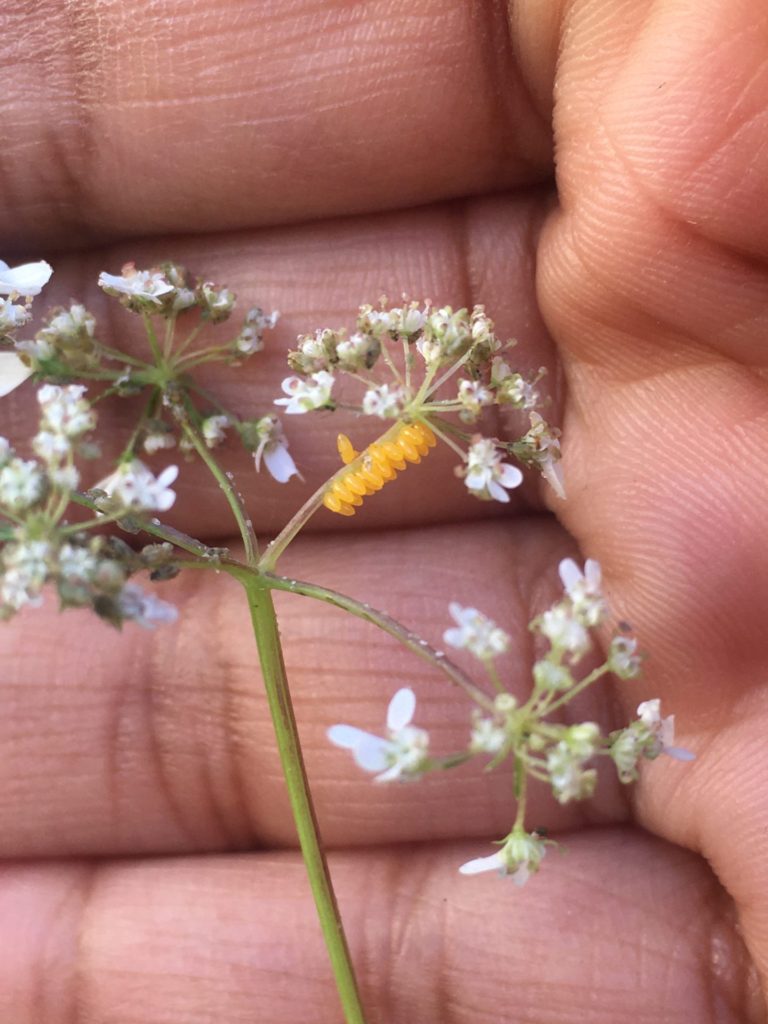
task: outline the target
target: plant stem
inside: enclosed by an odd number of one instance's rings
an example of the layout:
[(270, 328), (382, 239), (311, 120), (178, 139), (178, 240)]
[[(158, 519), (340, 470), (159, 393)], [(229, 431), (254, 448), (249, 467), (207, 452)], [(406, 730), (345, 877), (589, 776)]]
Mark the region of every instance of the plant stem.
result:
[(604, 664), (595, 669), (558, 699), (551, 703), (544, 704), (542, 708), (536, 712), (540, 715), (548, 715), (552, 712), (570, 701), (576, 696), (610, 671), (607, 664)]
[[(336, 479), (359, 467), (365, 455), (364, 449), (351, 464), (342, 465), (336, 473), (316, 490), (299, 509), (278, 535), (268, 546), (258, 564), (262, 571), (272, 571), (282, 553), (322, 504), (323, 498)], [(402, 422), (398, 420), (374, 442), (385, 443), (395, 438)]]
[(268, 701), (280, 757), (301, 849), (323, 934), (330, 958), (346, 1024), (366, 1024), (349, 951), (320, 838), (299, 740), (285, 669), (272, 596), (264, 580), (254, 573), (239, 573), (230, 567), (229, 572), (240, 581), (246, 592)]
[(343, 594), (315, 584), (264, 573), (264, 584), (270, 588), (303, 595), (333, 605), (377, 626), (396, 639), (412, 652), (435, 666), (449, 678), (451, 682), (463, 689), (473, 701), (488, 711), (493, 711), (494, 703), (460, 668), (449, 660), (443, 652), (435, 650), (423, 639), (386, 614)]
[(246, 565), (253, 566), (257, 563), (258, 547), (252, 524), (245, 511), (240, 498), (231, 480), (220, 467), (197, 430), (190, 420), (188, 412), (177, 414), (184, 431), (200, 457), (216, 480), (228, 503), (235, 519), (244, 545)]

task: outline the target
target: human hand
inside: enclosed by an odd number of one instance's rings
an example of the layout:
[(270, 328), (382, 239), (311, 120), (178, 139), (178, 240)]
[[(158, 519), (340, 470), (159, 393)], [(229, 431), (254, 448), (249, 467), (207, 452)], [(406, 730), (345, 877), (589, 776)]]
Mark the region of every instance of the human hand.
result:
[[(57, 272), (39, 305), (81, 296), (115, 337), (126, 330), (94, 286), (99, 271), (172, 257), (284, 313), (278, 341), (232, 380), (214, 378), (236, 408), (267, 409), (285, 373), (282, 350), (299, 330), (350, 321), (358, 304), (386, 291), (459, 304), (484, 301), (502, 333), (517, 335), (521, 362), (551, 368), (553, 422), (563, 425), (567, 503), (556, 502), (532, 480), (509, 514), (461, 495), (445, 450), (369, 501), (351, 530), (327, 516), (287, 554), (284, 569), (375, 602), (435, 642), (446, 626), (450, 598), (489, 612), (519, 641), (506, 669), (524, 693), (531, 663), (526, 622), (555, 596), (558, 559), (581, 552), (602, 562), (613, 611), (630, 619), (648, 659), (643, 683), (610, 683), (581, 703), (580, 717), (623, 725), (646, 696), (660, 696), (698, 762), (648, 765), (632, 792), (605, 780), (592, 804), (558, 806), (543, 792), (533, 795), (533, 819), (567, 846), (523, 891), (494, 878), (460, 879), (455, 868), (509, 829), (509, 776), (445, 775), (413, 787), (373, 787), (324, 737), (333, 720), (378, 727), (392, 691), (412, 679), (435, 744), (449, 749), (466, 741), (468, 703), (384, 637), (324, 607), (285, 597), (279, 611), (308, 765), (370, 1019), (421, 1022), (765, 1019), (759, 981), (767, 970), (764, 755), (768, 544), (763, 519), (767, 400), (760, 347), (766, 311), (763, 123), (768, 95), (765, 18), (744, 0), (707, 0), (695, 10), (669, 2), (518, 2), (508, 28), (500, 6), (469, 3), (192, 5), (164, 4), (11, 5), (5, 10), (3, 227), (19, 256), (51, 259)], [(136, 1024), (339, 1021), (339, 1010), (294, 839), (244, 611), (226, 581), (205, 576), (168, 585), (183, 609), (178, 627), (115, 635), (83, 612), (59, 617), (51, 603), (2, 629), (1, 927), (0, 1020), (21, 1024)], [(199, 467), (182, 469), (176, 524), (203, 538), (221, 540), (222, 501)], [(336, 466), (337, 416), (287, 426), (309, 490)], [(254, 481), (249, 498), (257, 528), (268, 533), (284, 522), (302, 498), (295, 483), (258, 497)], [(29, 435), (29, 393), (4, 399), (6, 434)], [(552, 95), (559, 182), (552, 186)], [(125, 423), (114, 413), (115, 452)]]

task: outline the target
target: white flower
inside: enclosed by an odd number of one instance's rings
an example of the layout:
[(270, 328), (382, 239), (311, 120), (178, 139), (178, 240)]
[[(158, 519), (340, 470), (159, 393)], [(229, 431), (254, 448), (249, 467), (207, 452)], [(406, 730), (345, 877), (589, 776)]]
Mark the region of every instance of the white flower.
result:
[(15, 304), (10, 300), (0, 298), (0, 334), (6, 333), (16, 329), (29, 321), (32, 315), (28, 305)]
[(367, 390), (362, 401), (362, 410), (364, 414), (377, 416), (383, 419), (388, 418), (397, 418), (402, 413), (407, 396), (402, 388), (394, 387), (385, 384), (377, 388)]
[(271, 314), (267, 315), (257, 306), (247, 312), (244, 326), (240, 334), (235, 341), (235, 350), (242, 354), (249, 355), (261, 350), (263, 346), (263, 336), (264, 330), (274, 328), (279, 319), (280, 315), (275, 309)]
[(575, 682), (572, 673), (567, 666), (549, 658), (545, 658), (536, 662), (533, 667), (533, 678), (538, 687), (555, 692), (568, 690)]
[(641, 658), (637, 651), (637, 641), (633, 637), (617, 636), (612, 639), (607, 661), (609, 669), (618, 677), (622, 679), (634, 679), (639, 675), (641, 668)]
[(134, 263), (124, 265), (119, 276), (109, 274), (105, 272), (100, 273), (98, 283), (108, 294), (121, 296), (158, 306), (162, 305), (162, 298), (172, 292), (174, 288), (163, 273), (157, 270), (137, 270)]
[(469, 750), (473, 753), (480, 753), (497, 754), (505, 745), (507, 738), (507, 732), (504, 727), (492, 718), (483, 717), (478, 713), (474, 718), (470, 739)]
[(302, 414), (328, 405), (331, 399), (331, 393), (334, 382), (334, 376), (326, 371), (322, 370), (312, 374), (308, 380), (297, 377), (286, 378), (281, 384), (282, 391), (290, 397), (275, 400), (273, 404), (284, 405), (287, 414)]
[(510, 637), (490, 619), (474, 608), (462, 606), (453, 601), (449, 606), (450, 613), (459, 626), (444, 631), (443, 640), (453, 647), (461, 649), (465, 648), (481, 660), (487, 660), (504, 653), (508, 648), (511, 641)]
[(489, 856), (474, 859), (460, 866), (459, 872), (465, 875), (473, 875), (489, 871), (497, 871), (503, 875), (510, 875), (514, 883), (519, 886), (524, 885), (530, 876), (538, 871), (546, 851), (544, 839), (535, 833), (513, 833), (507, 840), (498, 852)]
[(472, 494), (484, 500), (495, 500), (506, 503), (510, 500), (505, 488), (512, 489), (522, 484), (523, 476), (519, 469), (502, 461), (502, 456), (491, 439), (480, 438), (471, 445), (468, 453), (465, 474), (465, 484)]
[(176, 439), (170, 431), (157, 430), (147, 433), (142, 442), (142, 447), (145, 452), (150, 455), (156, 454), (159, 450), (166, 450), (176, 446)]
[(660, 713), (660, 699), (653, 699), (641, 703), (636, 710), (642, 724), (648, 731), (655, 742), (650, 748), (644, 751), (646, 756), (652, 757), (660, 753), (664, 753), (677, 760), (688, 761), (695, 759), (695, 754), (685, 749), (674, 746), (674, 726), (675, 716), (671, 715), (662, 719)]
[(600, 736), (599, 727), (593, 723), (587, 722), (570, 727), (564, 734), (564, 739), (560, 741), (547, 753), (547, 765), (554, 796), (562, 804), (570, 801), (583, 799), (592, 795), (596, 784), (597, 775), (595, 769), (586, 769), (586, 762), (595, 754)]
[(53, 272), (51, 266), (45, 261), (29, 263), (12, 268), (0, 259), (0, 294), (9, 295), (20, 295), (28, 298), (38, 295), (42, 289), (48, 282)]
[(404, 688), (397, 691), (389, 705), (387, 715), (387, 738), (382, 738), (352, 726), (339, 724), (331, 727), (327, 734), (330, 741), (335, 745), (351, 751), (357, 764), (366, 771), (380, 773), (375, 776), (375, 782), (403, 781), (417, 778), (425, 769), (428, 759), (428, 732), (410, 725), (415, 711), (416, 699), (412, 690)]
[(68, 309), (61, 310), (49, 320), (47, 324), (40, 333), (47, 339), (53, 339), (82, 336), (93, 338), (95, 330), (95, 319), (82, 304), (73, 303)]
[(559, 574), (566, 592), (571, 601), (575, 615), (585, 626), (593, 627), (599, 624), (607, 611), (601, 588), (601, 568), (598, 562), (592, 559), (587, 559), (583, 573), (571, 558), (561, 560), (559, 567)]
[(0, 397), (4, 397), (24, 382), (34, 372), (33, 368), (24, 363), (15, 352), (3, 351), (0, 355)]
[(458, 400), (463, 408), (461, 414), (462, 418), (471, 422), (479, 416), (482, 407), (490, 406), (493, 402), (493, 394), (481, 382), (462, 378), (459, 382), (458, 391)]
[(59, 574), (67, 580), (90, 580), (95, 573), (98, 566), (98, 559), (88, 548), (65, 543), (60, 549), (58, 555)]
[(215, 323), (223, 321), (230, 316), (235, 306), (236, 294), (227, 288), (220, 288), (212, 282), (203, 282), (198, 285), (197, 292), (201, 306), (209, 319)]
[(159, 623), (172, 623), (178, 619), (178, 611), (175, 606), (152, 595), (144, 592), (138, 585), (131, 583), (126, 583), (117, 597), (118, 610), (123, 618), (132, 621), (145, 628), (152, 629)]
[(381, 351), (380, 341), (374, 335), (356, 332), (347, 339), (338, 341), (335, 350), (335, 354), (338, 367), (349, 372), (357, 372), (371, 369), (377, 361)]
[(70, 451), (72, 446), (69, 440), (65, 435), (47, 430), (41, 430), (33, 439), (32, 444), (34, 452), (47, 463), (57, 462), (66, 457)]
[(17, 457), (10, 460), (0, 471), (0, 504), (13, 511), (23, 511), (37, 503), (43, 496), (45, 489), (45, 477), (38, 463), (34, 461), (25, 461)]
[(208, 448), (212, 448), (224, 442), (226, 438), (226, 430), (230, 425), (230, 417), (224, 414), (208, 416), (201, 424), (201, 432)]
[(25, 605), (38, 606), (42, 603), (40, 592), (48, 576), (48, 561), (51, 551), (50, 545), (47, 541), (39, 540), (6, 545), (2, 553), (3, 571), (0, 577), (0, 600), (16, 611)]
[(174, 465), (168, 467), (156, 478), (146, 465), (136, 458), (129, 463), (122, 463), (115, 472), (94, 486), (102, 490), (128, 510), (137, 511), (168, 511), (174, 503), (176, 496), (170, 486), (175, 480), (178, 474), (178, 467)]
[(44, 427), (67, 438), (77, 438), (95, 426), (96, 417), (89, 403), (83, 397), (87, 389), (81, 385), (70, 385), (62, 386), (46, 384), (38, 389), (37, 398), (41, 408)]
[(537, 412), (530, 412), (531, 428), (520, 442), (530, 447), (526, 461), (536, 465), (559, 498), (566, 499), (561, 464), (561, 448), (559, 438), (559, 431), (551, 427)]
[(422, 330), (426, 322), (426, 313), (419, 308), (418, 304), (414, 302), (403, 308), (394, 308), (389, 311), (388, 318), (388, 329), (399, 336), (410, 337)]
[(265, 465), (270, 474), (277, 482), (285, 483), (294, 475), (300, 475), (288, 450), (288, 443), (283, 431), (282, 425), (276, 416), (268, 415), (259, 420), (255, 426), (260, 439), (259, 444), (254, 453), (255, 470), (259, 471), (262, 457)]
[(560, 603), (545, 611), (541, 617), (538, 625), (541, 633), (549, 639), (553, 648), (568, 652), (576, 658), (580, 657), (590, 648), (590, 642), (587, 630), (575, 617), (572, 609), (568, 604)]

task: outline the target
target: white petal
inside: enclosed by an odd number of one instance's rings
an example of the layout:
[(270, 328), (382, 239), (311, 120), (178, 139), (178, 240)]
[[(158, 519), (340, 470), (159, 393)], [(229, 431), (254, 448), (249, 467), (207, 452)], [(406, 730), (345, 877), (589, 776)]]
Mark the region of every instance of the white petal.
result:
[(443, 637), (444, 642), (449, 645), (457, 648), (461, 648), (465, 646), (465, 634), (463, 628), (450, 628), (444, 632)]
[(598, 561), (591, 559), (587, 559), (585, 563), (585, 577), (590, 587), (596, 590), (600, 588), (602, 579), (601, 567)]
[(510, 489), (519, 486), (523, 480), (523, 474), (517, 467), (503, 463), (498, 468), (497, 478), (503, 487)]
[(473, 875), (493, 870), (504, 870), (505, 864), (501, 852), (498, 852), (489, 856), (474, 859), (464, 864), (459, 867), (459, 873), (466, 875)]
[(473, 467), (467, 474), (465, 478), (465, 483), (468, 489), (473, 490), (481, 490), (485, 487), (488, 477), (488, 471), (482, 467)]
[(494, 480), (490, 480), (488, 484), (488, 491), (492, 498), (503, 503), (508, 503), (510, 500), (509, 495), (502, 485)]
[(33, 370), (24, 364), (15, 352), (0, 352), (0, 397), (7, 395), (27, 379), (32, 374)]
[(558, 568), (559, 575), (565, 590), (570, 594), (573, 590), (584, 577), (576, 562), (572, 559), (568, 558), (561, 561)]
[(402, 766), (396, 763), (380, 774), (376, 775), (374, 779), (374, 783), (387, 783), (401, 779), (403, 772)]
[(370, 772), (380, 772), (388, 767), (390, 763), (389, 754), (393, 745), (381, 738), (364, 732), (363, 737), (353, 751), (353, 755), (356, 762), (363, 769)]
[(165, 512), (169, 510), (174, 505), (176, 498), (175, 492), (168, 490), (164, 490), (154, 498), (153, 506), (155, 510)]
[(12, 292), (16, 292), (26, 297), (37, 296), (50, 278), (54, 270), (46, 261), (38, 261), (11, 268), (5, 263), (0, 268), (0, 294), (8, 294)]
[(473, 608), (463, 606), (457, 602), (450, 602), (449, 607), (449, 611), (451, 615), (460, 626), (466, 625), (472, 622), (478, 614), (477, 610)]
[(330, 727), (327, 731), (327, 737), (333, 744), (344, 749), (353, 750), (360, 744), (362, 740), (370, 734), (358, 728), (343, 724), (338, 724)]
[(292, 458), (285, 445), (275, 445), (266, 447), (263, 453), (264, 462), (268, 471), (277, 482), (285, 483), (294, 475), (298, 475), (298, 471)]
[(387, 715), (387, 727), (392, 732), (398, 732), (411, 722), (415, 711), (416, 699), (414, 692), (409, 688), (402, 688), (396, 692), (389, 704)]
[(169, 487), (177, 478), (179, 471), (178, 465), (170, 465), (163, 470), (157, 478), (157, 486), (162, 489)]
[(681, 761), (691, 761), (696, 759), (696, 755), (692, 752), (684, 748), (674, 747), (669, 747), (663, 746), (663, 753), (675, 759)]

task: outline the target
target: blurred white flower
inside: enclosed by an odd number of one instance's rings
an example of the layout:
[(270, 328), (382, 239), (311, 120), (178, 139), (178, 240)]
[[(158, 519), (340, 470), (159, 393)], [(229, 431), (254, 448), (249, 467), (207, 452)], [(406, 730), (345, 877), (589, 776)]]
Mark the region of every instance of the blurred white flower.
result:
[(285, 483), (294, 475), (300, 476), (293, 459), (288, 450), (288, 443), (283, 430), (282, 425), (276, 416), (268, 415), (257, 421), (256, 427), (259, 438), (259, 444), (253, 454), (256, 470), (259, 471), (262, 457), (266, 467), (270, 474), (277, 482)]
[(449, 606), (450, 613), (458, 625), (445, 631), (442, 637), (446, 643), (458, 649), (465, 648), (481, 660), (487, 660), (504, 653), (508, 648), (511, 641), (510, 637), (490, 619), (474, 608), (462, 606), (453, 601)]
[(174, 291), (174, 287), (163, 273), (157, 270), (137, 270), (134, 263), (128, 263), (123, 266), (120, 275), (114, 275), (104, 272), (100, 273), (98, 283), (108, 294), (135, 299), (158, 306), (162, 304), (163, 297)]
[(503, 875), (510, 875), (516, 885), (523, 886), (531, 875), (538, 871), (542, 860), (546, 852), (545, 840), (536, 833), (519, 833), (511, 834), (504, 844), (496, 853), (489, 856), (474, 859), (460, 866), (459, 872), (465, 875), (473, 875), (489, 871), (496, 871)]
[(559, 603), (543, 613), (539, 621), (539, 628), (542, 634), (548, 638), (553, 648), (568, 652), (576, 658), (580, 657), (590, 648), (590, 642), (587, 630), (576, 618), (571, 607), (566, 603)]
[(593, 627), (599, 624), (606, 612), (605, 601), (601, 590), (602, 582), (601, 568), (598, 562), (592, 559), (587, 559), (583, 573), (573, 559), (568, 558), (561, 561), (559, 565), (559, 574), (565, 590), (571, 601), (576, 618), (585, 626)]
[(334, 376), (326, 371), (322, 370), (310, 375), (310, 379), (303, 379), (295, 376), (287, 378), (281, 382), (281, 388), (288, 397), (274, 400), (274, 404), (283, 405), (287, 414), (300, 414), (324, 407), (330, 402), (332, 389), (334, 382)]
[(45, 476), (39, 464), (33, 460), (26, 461), (16, 456), (6, 463), (0, 471), (0, 505), (4, 506), (11, 511), (18, 512), (23, 511), (37, 503), (44, 496), (46, 483)]
[(138, 585), (130, 582), (125, 584), (117, 597), (117, 604), (120, 614), (124, 619), (132, 621), (145, 628), (152, 629), (158, 624), (175, 622), (178, 617), (178, 611), (175, 606), (152, 595), (144, 592)]
[(330, 741), (335, 745), (351, 751), (357, 764), (366, 771), (380, 773), (375, 776), (375, 782), (403, 781), (418, 778), (427, 764), (429, 737), (427, 732), (411, 725), (417, 701), (412, 690), (404, 688), (396, 692), (389, 705), (387, 715), (387, 738), (383, 738), (349, 725), (338, 724), (331, 727), (327, 734)]
[(139, 511), (168, 511), (175, 502), (176, 494), (170, 487), (178, 475), (178, 467), (174, 465), (169, 466), (156, 477), (146, 465), (138, 459), (134, 459), (130, 462), (122, 464), (112, 473), (94, 486), (119, 502), (128, 510)]
[(670, 715), (662, 719), (660, 712), (660, 699), (657, 698), (642, 702), (638, 707), (637, 712), (640, 722), (644, 725), (655, 741), (657, 748), (655, 752), (652, 748), (645, 751), (646, 756), (654, 756), (654, 753), (663, 753), (677, 760), (688, 761), (695, 759), (695, 754), (685, 749), (674, 746), (674, 729), (675, 715)]
[(383, 419), (388, 418), (396, 418), (401, 415), (407, 397), (403, 389), (399, 387), (393, 387), (386, 384), (379, 387), (366, 390), (362, 400), (362, 412), (367, 415), (377, 416)]
[(523, 476), (520, 470), (508, 463), (503, 462), (501, 454), (492, 440), (480, 437), (469, 448), (465, 473), (465, 484), (472, 494), (484, 500), (495, 500), (506, 503), (510, 500), (506, 489), (514, 489), (522, 483)]
[(28, 298), (38, 295), (42, 289), (48, 282), (53, 272), (52, 267), (45, 261), (34, 262), (25, 264), (12, 268), (0, 259), (0, 294), (9, 295), (18, 295)]

